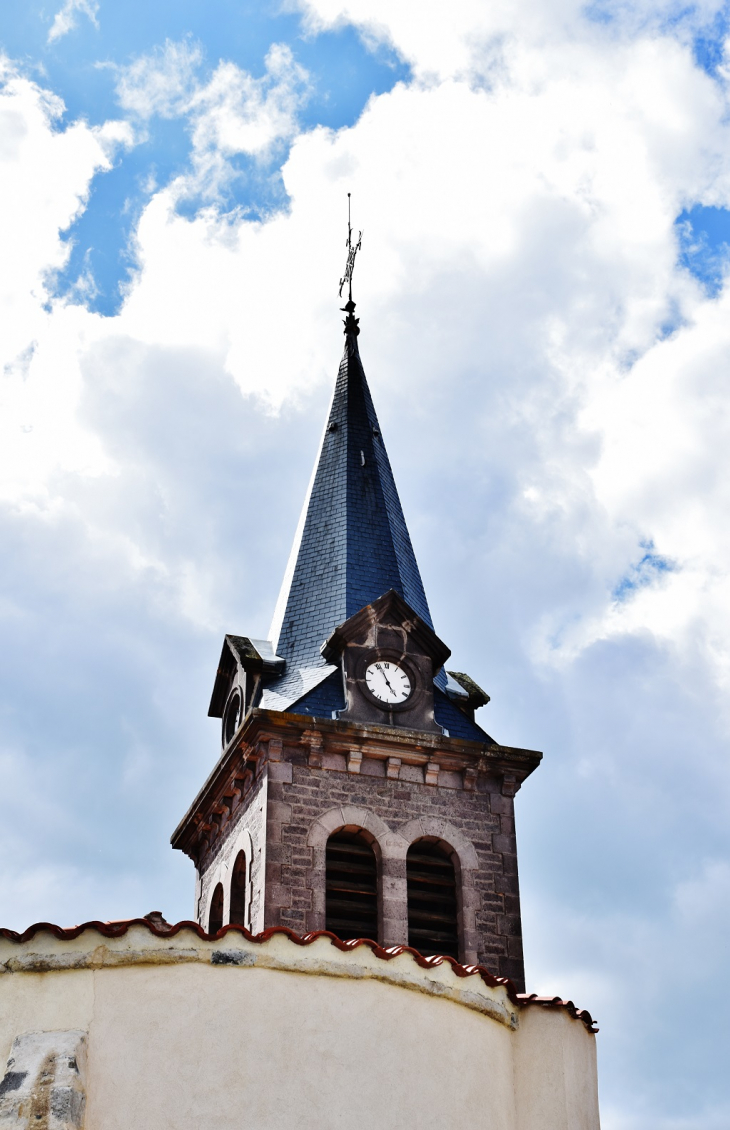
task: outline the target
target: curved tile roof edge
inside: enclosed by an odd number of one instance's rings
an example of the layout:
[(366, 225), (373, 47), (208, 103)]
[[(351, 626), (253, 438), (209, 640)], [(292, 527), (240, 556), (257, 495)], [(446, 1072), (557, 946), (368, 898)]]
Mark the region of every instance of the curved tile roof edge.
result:
[(306, 946), (324, 936), (340, 951), (350, 952), (363, 945), (368, 947), (376, 958), (388, 961), (404, 953), (409, 953), (420, 967), (426, 969), (446, 963), (450, 964), (456, 976), (464, 978), (477, 975), (490, 987), (503, 986), (513, 1004), (521, 1007), (536, 1006), (563, 1009), (573, 1018), (581, 1021), (590, 1033), (595, 1034), (598, 1030), (595, 1021), (587, 1010), (577, 1008), (573, 1002), (562, 998), (518, 993), (510, 979), (496, 976), (480, 965), (464, 965), (447, 955), (425, 957), (412, 947), (400, 945), (385, 948), (370, 939), (362, 938), (343, 941), (328, 931), (317, 931), (301, 936), (286, 927), (271, 927), (255, 935), (239, 924), (228, 924), (213, 934), (209, 934), (195, 921), (183, 920), (175, 924), (156, 925), (153, 921), (143, 917), (139, 918), (104, 922), (96, 920), (86, 922), (74, 927), (64, 928), (50, 922), (37, 922), (20, 932), (0, 927), (0, 936), (10, 942), (21, 944), (30, 941), (40, 932), (48, 932), (59, 940), (74, 940), (87, 930), (93, 930), (107, 938), (120, 938), (133, 926), (144, 926), (157, 938), (172, 938), (184, 929), (191, 930), (203, 941), (214, 941), (224, 938), (228, 932), (237, 932), (252, 943), (263, 943), (275, 935), (284, 935), (297, 945)]

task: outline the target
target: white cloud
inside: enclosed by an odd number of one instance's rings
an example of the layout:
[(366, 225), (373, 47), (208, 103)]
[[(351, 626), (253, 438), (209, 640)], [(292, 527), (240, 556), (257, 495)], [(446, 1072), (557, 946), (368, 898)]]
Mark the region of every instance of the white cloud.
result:
[[(137, 119), (182, 115), (191, 121), (190, 173), (158, 191), (143, 212), (136, 234), (138, 269), (120, 316), (110, 321), (58, 303), (46, 333), (19, 320), (7, 363), (13, 365), (37, 341), (30, 366), (37, 376), (63, 324), (72, 354), (113, 331), (149, 344), (212, 350), (244, 389), (277, 402), (324, 376), (330, 282), (341, 274), (341, 236), (332, 221), (350, 188), (367, 235), (358, 271), (358, 294), (371, 310), (371, 322), (387, 327), (417, 302), (423, 310), (444, 302), (444, 282), (459, 275), (476, 300), (449, 287), (445, 309), (465, 308), (466, 334), (459, 341), (441, 332), (426, 364), (433, 381), (448, 341), (449, 365), (465, 366), (479, 334), (488, 334), (498, 363), (524, 372), (532, 394), (509, 409), (531, 427), (551, 473), (538, 463), (539, 482), (525, 482), (530, 520), (574, 519), (576, 457), (589, 495), (580, 500), (610, 516), (603, 539), (619, 528), (632, 530), (597, 568), (606, 571), (603, 605), (579, 610), (577, 625), (559, 644), (539, 644), (545, 656), (570, 655), (609, 633), (657, 627), (662, 605), (678, 615), (674, 593), (688, 584), (690, 570), (683, 547), (660, 531), (655, 510), (642, 513), (634, 497), (617, 497), (622, 473), (631, 495), (656, 472), (655, 461), (663, 445), (666, 466), (674, 465), (683, 428), (700, 437), (678, 400), (671, 410), (676, 427), (660, 427), (651, 388), (672, 363), (696, 320), (722, 338), (723, 316), (676, 265), (675, 217), (688, 199), (729, 197), (722, 89), (694, 66), (690, 51), (672, 38), (602, 39), (590, 28), (584, 38), (539, 45), (514, 39), (502, 45), (500, 70), (489, 90), (452, 78), (429, 85), (400, 85), (373, 101), (354, 128), (334, 133), (322, 129), (297, 137), (282, 173), (292, 208), (262, 223), (222, 216), (211, 206), (190, 219), (175, 212), (179, 194), (195, 190), (213, 201), (231, 172), (231, 155), (259, 155), (293, 133), (307, 79), (286, 47), (273, 46), (260, 80), (226, 62), (201, 79), (202, 50), (192, 42), (173, 43), (119, 71), (119, 103)], [(640, 539), (650, 538), (682, 568), (616, 608), (608, 594), (633, 561)], [(599, 463), (584, 464), (582, 452), (552, 450), (556, 437), (546, 423), (546, 393), (579, 426), (603, 446)], [(41, 326), (49, 319), (30, 282), (12, 282)], [(657, 346), (659, 327), (679, 311), (689, 326)], [(650, 458), (633, 439), (654, 425), (658, 444)], [(536, 638), (555, 640), (554, 609)], [(92, 169), (84, 170), (74, 206), (80, 208)], [(63, 228), (74, 214), (69, 205), (52, 223)], [(73, 128), (86, 142), (100, 138), (81, 126)], [(45, 236), (41, 279), (53, 241)], [(73, 136), (48, 132), (46, 144)], [(58, 263), (67, 252), (55, 235)], [(71, 345), (82, 328), (87, 344)], [(278, 332), (285, 308), (288, 334)], [(27, 391), (21, 416), (31, 416)]]
[(61, 235), (86, 206), (92, 177), (110, 168), (115, 153), (131, 142), (131, 132), (124, 122), (108, 122), (97, 128), (78, 121), (63, 129), (56, 128), (63, 111), (63, 102), (16, 72), (6, 60), (2, 65), (3, 84), (0, 90), (0, 119), (12, 128), (5, 130), (6, 146), (0, 157), (0, 239), (5, 250), (0, 263), (0, 306), (4, 318), (0, 345), (0, 369), (4, 374), (1, 391), (5, 432), (0, 459), (3, 497), (44, 492), (48, 475), (60, 466), (85, 467), (92, 451), (99, 453), (97, 443), (75, 420), (75, 400), (79, 379), (77, 358), (88, 316), (83, 308), (51, 307), (48, 278), (65, 265), (71, 248)]
[(97, 15), (100, 4), (94, 0), (65, 0), (63, 6), (56, 14), (48, 35), (48, 42), (51, 43), (62, 37), (76, 27), (78, 13), (85, 14), (95, 27), (98, 27)]
[(722, 453), (730, 447), (730, 423), (725, 375), (730, 365), (730, 295), (726, 289), (714, 300), (697, 301), (686, 307), (688, 322), (644, 353), (628, 372), (608, 369), (602, 377), (596, 373), (587, 391), (579, 418), (582, 426), (601, 437), (601, 454), (589, 472), (597, 506), (603, 507), (614, 529), (629, 524), (638, 537), (650, 536), (654, 554), (669, 561), (669, 568), (656, 574), (654, 582), (628, 589), (561, 635), (557, 649), (544, 644), (554, 634), (555, 614), (550, 615), (541, 635), (540, 653), (544, 659), (574, 660), (577, 653), (599, 640), (645, 631), (691, 655), (697, 647), (708, 661), (719, 684), (726, 688), (730, 680), (730, 541), (724, 519), (730, 500)]
[(203, 57), (199, 46), (187, 41), (177, 42), (167, 41), (163, 48), (119, 70), (117, 93), (121, 107), (143, 120), (159, 115), (166, 118), (185, 117), (189, 119), (192, 139), (190, 176), (177, 179), (177, 193), (194, 193), (213, 199), (235, 174), (230, 158), (240, 154), (261, 158), (267, 157), (276, 143), (292, 137), (297, 129), (297, 114), (307, 94), (307, 73), (294, 59), (291, 49), (287, 45), (273, 44), (265, 58), (265, 75), (257, 79), (231, 62), (220, 61), (207, 82), (201, 81), (199, 71)]
[(220, 183), (227, 159), (238, 153), (260, 156), (266, 155), (275, 143), (293, 136), (297, 127), (297, 113), (306, 94), (307, 72), (296, 63), (289, 47), (279, 44), (272, 46), (266, 58), (266, 75), (257, 81), (231, 63), (220, 63), (208, 84), (197, 91), (191, 106), (194, 114), (193, 157), (198, 185), (209, 192), (208, 185)]
[[(654, 36), (669, 28), (675, 36), (687, 39), (699, 28), (711, 29), (714, 16), (723, 9), (722, 0), (703, 0), (689, 7), (680, 0), (636, 0), (586, 5), (577, 0), (558, 0), (549, 4), (541, 0), (497, 0), (487, 5), (478, 0), (456, 0), (447, 7), (435, 0), (417, 4), (412, 0), (298, 0), (297, 5), (313, 32), (354, 24), (369, 45), (387, 44), (410, 63), (418, 80), (428, 83), (454, 77), (469, 81), (497, 77), (504, 67), (504, 55), (517, 43), (546, 48), (559, 44), (576, 46), (603, 42), (609, 35), (617, 44), (629, 37)], [(532, 61), (536, 84), (549, 66), (549, 58)]]
[(118, 69), (117, 90), (118, 100), (123, 109), (142, 119), (150, 118), (156, 115), (167, 118), (178, 117), (187, 111), (198, 87), (197, 73), (203, 58), (201, 46), (189, 39), (176, 42), (167, 40), (162, 48), (156, 49), (153, 53), (139, 57), (125, 67)]

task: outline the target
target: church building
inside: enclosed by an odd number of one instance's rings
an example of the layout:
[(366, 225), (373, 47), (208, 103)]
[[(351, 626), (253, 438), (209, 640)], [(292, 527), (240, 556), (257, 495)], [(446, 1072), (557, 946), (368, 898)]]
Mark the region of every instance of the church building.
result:
[(0, 1053), (8, 1062), (0, 1087), (0, 1130), (195, 1130), (214, 1121), (218, 1130), (335, 1130), (354, 1121), (383, 1130), (599, 1130), (594, 1021), (566, 999), (526, 994), (514, 814), (515, 794), (542, 759), (539, 752), (498, 744), (476, 718), (490, 698), (469, 675), (453, 668), (448, 643), (437, 636), (360, 356), (351, 284), (356, 247), (349, 237), (344, 351), (311, 482), (267, 640), (229, 633), (223, 643), (208, 713), (221, 721), (221, 754), (171, 840), (189, 856), (197, 869), (194, 919), (171, 924), (157, 911), (140, 918), (63, 927), (41, 921), (21, 933), (0, 928)]

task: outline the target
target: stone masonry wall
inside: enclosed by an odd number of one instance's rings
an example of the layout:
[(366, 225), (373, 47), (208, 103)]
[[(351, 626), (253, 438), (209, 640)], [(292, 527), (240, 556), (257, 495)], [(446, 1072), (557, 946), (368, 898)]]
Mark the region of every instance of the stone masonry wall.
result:
[(268, 800), (265, 926), (287, 926), (299, 934), (324, 927), (324, 845), (327, 835), (342, 826), (363, 826), (379, 857), (382, 881), (381, 945), (407, 944), (407, 914), (405, 896), (405, 852), (409, 843), (427, 833), (454, 848), (461, 896), (462, 961), (482, 964), (495, 974), (509, 977), (524, 992), (524, 976), (513, 805), (514, 779), (480, 775), (465, 788), (461, 774), (437, 772), (430, 777), (418, 768), (365, 757), (349, 764), (345, 756), (325, 756), (321, 767), (300, 748), (272, 743), (263, 772), (268, 776)]
[(197, 920), (207, 930), (210, 903), (213, 891), (218, 882), (222, 883), (224, 891), (224, 924), (230, 921), (230, 882), (233, 865), (240, 849), (246, 852), (249, 881), (246, 904), (246, 926), (254, 933), (260, 933), (265, 927), (264, 888), (267, 846), (266, 842), (267, 778), (265, 773), (251, 790), (230, 828), (219, 842), (218, 849), (206, 864), (198, 880)]

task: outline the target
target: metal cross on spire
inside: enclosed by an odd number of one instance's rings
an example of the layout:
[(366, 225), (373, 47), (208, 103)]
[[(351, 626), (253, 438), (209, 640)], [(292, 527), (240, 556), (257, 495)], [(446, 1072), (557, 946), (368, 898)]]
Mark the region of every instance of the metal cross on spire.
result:
[(357, 326), (359, 319), (352, 316), (356, 306), (353, 300), (353, 273), (355, 269), (355, 258), (357, 253), (363, 245), (363, 233), (358, 231), (356, 240), (353, 242), (353, 225), (350, 218), (350, 193), (347, 192), (347, 261), (344, 275), (340, 280), (340, 299), (347, 284), (348, 296), (347, 301), (342, 308), (347, 315), (345, 322), (345, 333), (359, 333)]

